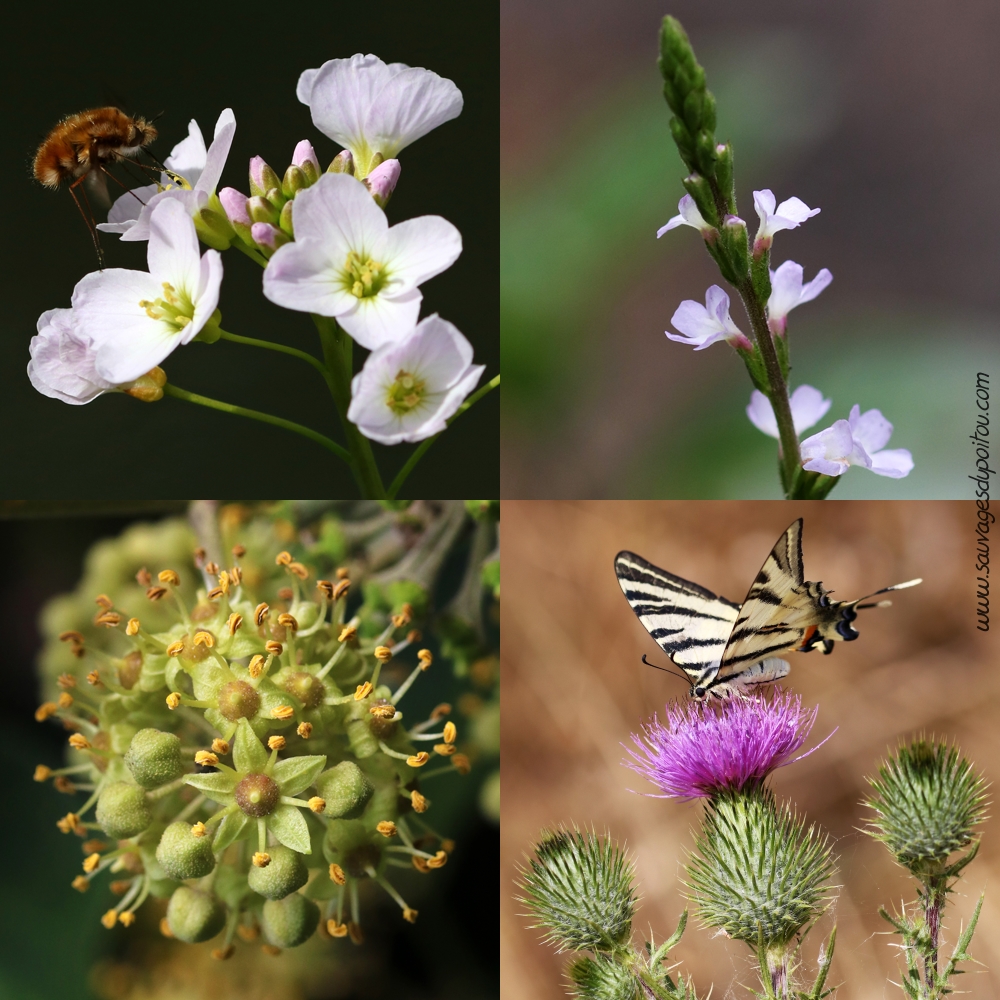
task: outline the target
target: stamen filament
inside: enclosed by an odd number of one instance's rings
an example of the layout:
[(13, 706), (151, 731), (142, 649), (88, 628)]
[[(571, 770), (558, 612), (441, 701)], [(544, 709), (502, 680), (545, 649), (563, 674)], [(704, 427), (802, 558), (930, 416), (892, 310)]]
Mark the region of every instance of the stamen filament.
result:
[(390, 702), (395, 705), (405, 695), (416, 679), (423, 671), (422, 666), (418, 665), (390, 698)]

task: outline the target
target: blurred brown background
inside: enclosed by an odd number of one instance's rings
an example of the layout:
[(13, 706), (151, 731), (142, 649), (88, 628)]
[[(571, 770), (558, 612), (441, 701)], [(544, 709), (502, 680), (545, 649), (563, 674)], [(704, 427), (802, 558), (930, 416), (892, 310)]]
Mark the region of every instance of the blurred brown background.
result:
[[(685, 227), (655, 240), (655, 231), (675, 213), (685, 171), (671, 143), (656, 56), (660, 21), (668, 12), (682, 20), (719, 103), (718, 138), (734, 142), (739, 213), (756, 230), (751, 190), (771, 187), (779, 200), (796, 195), (822, 214), (776, 239), (772, 267), (791, 258), (804, 266), (807, 281), (823, 266), (835, 275), (831, 288), (789, 317), (793, 385), (813, 384), (834, 401), (828, 417), (813, 432), (846, 415), (853, 403), (881, 409), (896, 428), (890, 447), (911, 449), (917, 468), (898, 482), (852, 469), (837, 488), (837, 498), (966, 498), (964, 441), (976, 371), (1000, 371), (1000, 286), (994, 278), (1000, 235), (997, 41), (1000, 36), (1000, 6), (994, 0), (804, 3), (799, 0), (545, 0), (504, 0), (501, 4), (501, 347), (504, 378), (501, 430), (503, 495), (513, 497), (779, 498), (773, 442), (750, 425), (744, 412), (752, 389), (740, 362), (725, 345), (697, 353), (663, 336), (680, 300), (702, 300), (710, 283), (725, 284), (694, 231)], [(746, 330), (742, 306), (734, 301), (733, 319)]]
[[(864, 779), (899, 738), (923, 731), (953, 739), (991, 781), (1000, 771), (1000, 642), (975, 628), (975, 505), (963, 502), (504, 502), (502, 630), (502, 813), (500, 887), (502, 996), (507, 1000), (554, 1000), (565, 995), (562, 957), (541, 943), (513, 900), (515, 867), (543, 827), (570, 821), (608, 831), (635, 856), (642, 899), (634, 925), (637, 941), (650, 924), (659, 942), (672, 932), (685, 903), (677, 890), (682, 861), (702, 806), (643, 797), (628, 790), (656, 791), (624, 766), (622, 743), (669, 699), (686, 697), (686, 685), (639, 662), (643, 652), (657, 663), (668, 663), (629, 608), (613, 575), (613, 556), (630, 548), (650, 561), (733, 600), (741, 600), (775, 540), (796, 517), (804, 516), (803, 551), (807, 579), (823, 581), (842, 601), (921, 575), (924, 585), (895, 595), (893, 606), (859, 614), (859, 641), (838, 644), (831, 656), (790, 654), (789, 686), (820, 711), (809, 747), (837, 728), (836, 734), (811, 757), (777, 771), (771, 780), (777, 793), (834, 836), (840, 898), (804, 947), (808, 971), (834, 918), (840, 928), (830, 982), (841, 983), (838, 1000), (864, 1000), (903, 995), (887, 981), (899, 977), (896, 953), (876, 909), (915, 898), (914, 886), (881, 845), (860, 833)], [(971, 952), (985, 967), (970, 965), (956, 985), (974, 999), (1000, 996), (1000, 844), (995, 819), (986, 823), (981, 854), (969, 867), (947, 911), (944, 940), (948, 951), (983, 888), (987, 896)], [(694, 975), (699, 997), (743, 995), (737, 984), (755, 981), (748, 947), (703, 930), (694, 918), (673, 958)]]

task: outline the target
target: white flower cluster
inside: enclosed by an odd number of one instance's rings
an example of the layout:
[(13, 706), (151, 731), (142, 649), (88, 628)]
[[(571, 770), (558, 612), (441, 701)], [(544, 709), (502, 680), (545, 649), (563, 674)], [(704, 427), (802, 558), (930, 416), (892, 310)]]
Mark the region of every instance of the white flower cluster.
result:
[[(309, 186), (289, 193), (280, 227), (276, 209), (271, 222), (254, 219), (252, 202), (264, 202), (267, 165), (258, 156), (250, 163), (251, 198), (229, 188), (216, 193), (237, 126), (231, 108), (221, 112), (209, 147), (192, 119), (187, 137), (173, 148), (159, 183), (128, 192), (116, 201), (101, 229), (128, 241), (148, 241), (148, 272), (111, 268), (87, 275), (75, 286), (71, 309), (50, 310), (41, 317), (30, 347), (29, 379), (42, 394), (80, 405), (107, 391), (125, 391), (145, 399), (158, 399), (166, 379), (158, 366), (180, 345), (218, 337), (218, 306), (223, 270), (220, 252), (242, 237), (265, 266), (263, 295), (284, 308), (332, 318), (370, 354), (354, 379), (348, 417), (369, 438), (387, 444), (421, 440), (440, 432), (478, 382), (484, 367), (472, 364), (472, 345), (453, 325), (433, 314), (419, 322), (422, 283), (453, 265), (463, 249), (460, 231), (440, 216), (424, 216), (390, 226), (383, 208), (399, 176), (398, 153), (413, 141), (462, 112), (462, 96), (456, 85), (432, 72), (360, 54), (302, 72), (297, 88), (298, 99), (309, 106), (315, 127), (345, 148), (324, 175), (309, 141), (298, 145), (292, 164), (309, 179)], [(211, 248), (199, 255), (199, 238)]]

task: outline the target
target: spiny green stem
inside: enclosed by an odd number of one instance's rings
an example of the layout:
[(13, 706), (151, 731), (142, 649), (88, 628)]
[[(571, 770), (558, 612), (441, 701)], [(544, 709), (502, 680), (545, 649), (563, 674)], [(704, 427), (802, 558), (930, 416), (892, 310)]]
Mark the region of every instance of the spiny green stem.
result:
[[(407, 461), (394, 478), (387, 494), (388, 499), (395, 499), (405, 481), (416, 465), (433, 443), (440, 437), (440, 433), (424, 440), (409, 457)], [(500, 375), (497, 375), (474, 393), (462, 404), (454, 415), (446, 421), (449, 425), (476, 402), (500, 384)]]
[(354, 470), (354, 460), (351, 454), (340, 445), (324, 435), (300, 424), (266, 413), (227, 403), (187, 391), (169, 383), (163, 387), (164, 394), (223, 412), (246, 417), (286, 429), (314, 441), (343, 459)]
[(302, 359), (311, 365), (321, 374), (329, 386), (330, 380), (330, 374), (323, 363), (309, 353), (279, 343), (247, 337), (220, 330), (220, 339), (226, 340), (236, 343), (263, 348), (287, 354)]

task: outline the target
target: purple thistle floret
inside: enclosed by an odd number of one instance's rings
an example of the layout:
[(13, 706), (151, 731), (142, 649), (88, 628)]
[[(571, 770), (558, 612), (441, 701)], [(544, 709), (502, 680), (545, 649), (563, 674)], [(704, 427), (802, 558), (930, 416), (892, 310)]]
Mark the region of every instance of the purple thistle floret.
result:
[(713, 796), (724, 791), (738, 791), (749, 785), (760, 785), (772, 770), (806, 756), (814, 751), (792, 758), (806, 741), (816, 719), (818, 706), (809, 711), (802, 709), (800, 697), (778, 689), (770, 700), (758, 695), (728, 700), (718, 711), (703, 702), (667, 705), (665, 725), (655, 718), (633, 737), (637, 750), (625, 747), (631, 759), (626, 765), (658, 786), (664, 794), (659, 797), (687, 799)]

